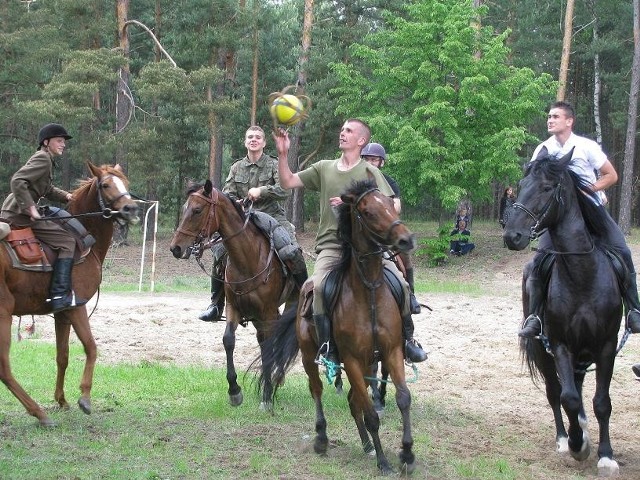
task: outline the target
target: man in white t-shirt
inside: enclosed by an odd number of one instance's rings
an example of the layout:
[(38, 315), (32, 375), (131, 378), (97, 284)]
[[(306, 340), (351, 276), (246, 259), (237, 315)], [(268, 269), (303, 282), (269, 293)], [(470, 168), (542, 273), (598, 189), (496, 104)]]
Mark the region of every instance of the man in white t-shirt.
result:
[[(553, 135), (536, 147), (532, 157), (532, 161), (542, 156), (550, 155), (559, 158), (567, 154), (573, 149), (572, 159), (569, 168), (590, 184), (592, 190), (599, 196), (602, 208), (606, 202), (605, 189), (615, 184), (618, 179), (617, 172), (599, 145), (595, 141), (574, 134), (575, 111), (571, 105), (565, 102), (560, 101), (553, 104), (548, 113), (547, 122), (548, 132)], [(622, 292), (623, 300), (627, 313), (626, 326), (634, 333), (640, 333), (640, 302), (638, 295), (635, 270), (630, 252), (622, 232), (613, 219), (607, 214), (610, 226), (600, 236), (605, 243), (615, 250), (625, 263), (629, 272), (626, 290)], [(542, 322), (539, 316), (539, 311), (544, 294), (538, 271), (540, 262), (545, 253), (538, 252), (534, 259), (534, 267), (528, 281), (529, 290), (529, 314), (518, 334), (522, 337), (532, 338), (540, 335)], [(540, 237), (539, 250), (550, 249), (551, 245), (547, 233)]]

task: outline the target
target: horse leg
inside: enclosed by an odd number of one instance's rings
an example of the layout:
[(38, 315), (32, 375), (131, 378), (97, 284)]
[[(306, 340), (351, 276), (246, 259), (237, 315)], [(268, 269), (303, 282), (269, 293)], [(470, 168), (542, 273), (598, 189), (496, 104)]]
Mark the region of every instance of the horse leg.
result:
[(226, 377), (229, 385), (228, 392), (230, 404), (233, 406), (238, 406), (242, 404), (243, 400), (242, 390), (237, 381), (237, 374), (235, 368), (233, 356), (234, 354), (236, 339), (235, 333), (238, 325), (238, 323), (232, 320), (231, 305), (227, 305), (227, 318), (228, 318), (223, 338), (223, 344), (225, 349), (227, 366)]
[(303, 366), (308, 378), (309, 389), (315, 404), (316, 409), (315, 426), (316, 436), (314, 442), (314, 451), (320, 455), (326, 455), (328, 446), (327, 424), (323, 409), (322, 400), (323, 386), (318, 366), (315, 362), (315, 357), (317, 348), (314, 342), (310, 340), (305, 340), (299, 337), (300, 347), (302, 354), (302, 360)]
[(385, 382), (381, 382), (379, 388), (379, 383), (377, 378), (378, 368), (378, 362), (375, 362), (371, 368), (371, 378), (369, 381), (369, 385), (371, 389), (371, 396), (374, 408), (381, 419), (384, 413), (384, 401), (381, 392), (382, 386)]
[(565, 453), (569, 451), (568, 442), (568, 438), (563, 419), (561, 401), (561, 391), (562, 389), (557, 377), (556, 368), (553, 358), (545, 352), (541, 344), (538, 340), (526, 339), (527, 342), (535, 342), (535, 348), (538, 349), (535, 356), (536, 360), (536, 365), (543, 377), (545, 381), (546, 396), (553, 413), (556, 432), (556, 451), (559, 453)]
[(582, 461), (589, 457), (590, 450), (590, 441), (588, 433), (586, 429), (586, 417), (584, 417), (584, 409), (582, 403), (582, 399), (575, 383), (574, 372), (574, 368), (571, 355), (565, 345), (559, 345), (554, 350), (554, 356), (558, 377), (561, 387), (561, 391), (560, 400), (569, 421), (568, 438), (569, 451), (572, 457), (578, 461)]
[(390, 371), (396, 390), (396, 402), (401, 413), (403, 425), (402, 444), (402, 448), (398, 455), (402, 468), (402, 474), (406, 475), (413, 473), (416, 467), (416, 461), (415, 456), (412, 450), (413, 442), (410, 414), (411, 400), (411, 394), (407, 386), (405, 378), (403, 352), (398, 348), (389, 358), (386, 365), (383, 365), (383, 370), (387, 378)]
[(10, 355), (12, 314), (5, 312), (0, 315), (0, 379), (25, 408), (29, 414), (37, 418), (41, 426), (46, 427), (50, 427), (55, 426), (54, 422), (50, 420), (46, 413), (26, 392), (19, 384), (13, 376), (10, 367)]
[[(64, 324), (70, 322), (79, 340), (82, 343), (85, 355), (85, 364), (80, 384), (80, 389), (81, 395), (78, 401), (78, 405), (83, 412), (87, 414), (91, 414), (91, 391), (95, 366), (97, 358), (97, 346), (91, 330), (87, 313), (85, 306), (75, 308), (61, 312), (55, 315), (56, 319), (56, 342), (60, 341), (57, 330), (60, 323)], [(67, 356), (68, 358), (68, 344), (69, 330), (66, 329)], [(59, 379), (61, 388), (64, 380), (64, 371), (62, 375), (62, 380)]]
[(271, 357), (271, 355), (265, 355), (266, 351), (265, 350), (265, 335), (261, 331), (257, 331), (256, 335), (260, 348), (262, 361), (261, 366), (262, 375), (264, 379), (263, 392), (260, 409), (269, 412), (273, 412), (273, 405), (272, 401), (273, 389), (272, 378), (271, 373), (273, 369), (273, 362), (267, 361), (266, 359)]
[(375, 449), (367, 431), (364, 420), (364, 414), (361, 408), (357, 408), (357, 403), (353, 399), (354, 390), (350, 389), (347, 396), (348, 403), (350, 408), (351, 414), (355, 421), (359, 436), (365, 453), (370, 454), (375, 451)]
[(609, 392), (610, 384), (613, 373), (615, 357), (615, 342), (605, 348), (596, 369), (596, 387), (593, 402), (594, 412), (599, 424), (598, 471), (599, 476), (613, 476), (618, 474), (619, 470), (618, 464), (613, 457), (613, 450), (610, 441), (609, 426), (609, 422), (612, 409), (610, 396)]
[[(369, 441), (369, 436), (365, 433), (368, 431), (374, 446), (376, 454), (377, 465), (382, 475), (389, 475), (395, 473), (384, 453), (379, 435), (380, 420), (374, 408), (367, 391), (367, 385), (364, 378), (366, 373), (371, 369), (365, 370), (356, 360), (349, 358), (344, 359), (344, 366), (351, 384), (351, 388), (349, 392), (349, 404), (352, 416), (354, 418), (365, 452), (367, 451), (367, 445)], [(362, 428), (363, 417), (366, 430)]]
[(57, 371), (56, 376), (56, 383), (54, 395), (54, 399), (62, 409), (69, 410), (69, 405), (65, 397), (64, 388), (66, 370), (68, 366), (69, 352), (69, 339), (71, 327), (70, 322), (63, 320), (62, 312), (55, 315), (56, 358)]

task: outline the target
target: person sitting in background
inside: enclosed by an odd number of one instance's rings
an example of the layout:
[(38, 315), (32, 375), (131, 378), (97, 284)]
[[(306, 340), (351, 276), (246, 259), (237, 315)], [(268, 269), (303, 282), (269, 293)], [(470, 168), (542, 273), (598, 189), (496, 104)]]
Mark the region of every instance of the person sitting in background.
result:
[(512, 187), (508, 186), (505, 190), (502, 197), (500, 202), (499, 213), (499, 222), (503, 229), (504, 228), (510, 212), (513, 207), (516, 198)]
[(451, 232), (450, 249), (450, 253), (457, 256), (465, 255), (470, 252), (475, 248), (475, 244), (469, 242), (470, 232), (467, 228), (467, 223), (465, 219), (460, 219), (457, 221), (456, 228)]

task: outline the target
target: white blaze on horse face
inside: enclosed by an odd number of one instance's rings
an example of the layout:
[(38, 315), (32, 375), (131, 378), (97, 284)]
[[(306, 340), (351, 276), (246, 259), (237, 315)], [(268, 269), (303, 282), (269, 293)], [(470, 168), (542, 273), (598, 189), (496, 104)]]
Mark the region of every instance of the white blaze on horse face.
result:
[(391, 208), (389, 204), (382, 199), (385, 198), (391, 198), (389, 197), (384, 197), (376, 196), (375, 199), (376, 202), (380, 203), (384, 207), (386, 212), (388, 213), (392, 210), (395, 212), (395, 208)]
[(121, 178), (114, 176), (112, 179), (119, 193), (123, 195), (126, 199), (131, 199), (131, 197), (127, 190), (123, 181)]

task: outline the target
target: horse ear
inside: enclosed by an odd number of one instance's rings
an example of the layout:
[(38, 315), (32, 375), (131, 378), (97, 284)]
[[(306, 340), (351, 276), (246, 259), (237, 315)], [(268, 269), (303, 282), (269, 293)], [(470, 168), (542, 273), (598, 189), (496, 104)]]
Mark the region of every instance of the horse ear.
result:
[(343, 203), (348, 204), (352, 204), (356, 201), (356, 197), (353, 194), (345, 193), (340, 196), (340, 197)]
[(549, 155), (548, 150), (546, 146), (543, 146), (538, 153), (535, 160), (538, 160), (546, 157)]
[(101, 173), (101, 172), (100, 168), (93, 164), (91, 161), (87, 160), (86, 163), (89, 170), (89, 171), (93, 177), (99, 177)]
[(378, 187), (375, 175), (368, 169), (367, 170), (367, 175), (369, 180), (374, 184), (374, 188), (376, 188)]
[(572, 161), (573, 154), (575, 147), (572, 147), (570, 151), (565, 155), (558, 160), (560, 164), (567, 164)]
[(124, 172), (124, 171), (121, 165), (119, 163), (113, 166), (114, 170), (118, 171), (122, 173)]
[(205, 195), (210, 196), (212, 192), (213, 186), (212, 182), (208, 179), (207, 179), (204, 185), (204, 191)]

